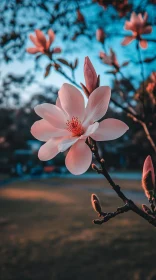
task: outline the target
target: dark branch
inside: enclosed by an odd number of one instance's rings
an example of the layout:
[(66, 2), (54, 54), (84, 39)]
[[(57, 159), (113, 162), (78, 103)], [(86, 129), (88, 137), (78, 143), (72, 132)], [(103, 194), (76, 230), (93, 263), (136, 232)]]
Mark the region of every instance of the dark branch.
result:
[[(140, 216), (151, 224), (155, 227), (156, 227), (156, 218), (154, 217), (152, 217), (136, 206), (134, 202), (126, 197), (121, 190), (120, 186), (115, 184), (115, 183), (108, 172), (105, 166), (105, 163), (103, 159), (101, 159), (98, 150), (98, 148), (95, 141), (90, 137), (89, 136), (86, 142), (88, 146), (89, 146), (97, 161), (101, 166), (101, 169), (98, 169), (98, 167), (96, 167), (96, 171), (99, 173), (103, 174), (103, 175), (107, 180), (120, 199), (127, 205), (128, 212), (130, 210), (134, 212), (138, 215)], [(122, 214), (117, 212), (113, 212), (117, 214), (113, 214), (116, 216), (112, 216), (112, 213), (107, 218), (107, 214), (104, 218), (104, 220), (103, 222), (99, 222), (99, 224), (105, 222), (111, 218), (117, 216), (115, 215)], [(97, 221), (96, 223), (98, 223)]]

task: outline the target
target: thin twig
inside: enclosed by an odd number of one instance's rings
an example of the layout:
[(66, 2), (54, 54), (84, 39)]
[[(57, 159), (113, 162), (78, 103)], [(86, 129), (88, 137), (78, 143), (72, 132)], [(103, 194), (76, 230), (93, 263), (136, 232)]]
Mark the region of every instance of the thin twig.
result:
[(97, 161), (101, 166), (99, 173), (103, 174), (103, 175), (107, 180), (120, 199), (130, 208), (128, 209), (134, 212), (138, 215), (140, 216), (151, 224), (155, 227), (156, 227), (156, 219), (153, 217), (152, 217), (136, 206), (134, 202), (126, 197), (121, 190), (120, 186), (115, 183), (108, 172), (105, 166), (105, 163), (103, 159), (101, 159), (98, 150), (98, 148), (95, 141), (90, 137), (89, 137), (86, 142), (88, 146), (89, 146)]
[(115, 212), (107, 213), (101, 214), (103, 215), (100, 215), (104, 217), (101, 219), (99, 219), (93, 220), (94, 225), (95, 224), (100, 224), (100, 225), (104, 223), (117, 216), (118, 215), (122, 214), (131, 210), (132, 209), (130, 209), (128, 204), (123, 205), (125, 206), (120, 207), (119, 206)]
[(141, 102), (142, 100), (143, 109), (144, 115), (145, 113), (145, 103), (144, 105), (145, 97), (145, 80), (144, 71), (144, 67), (141, 55), (141, 52), (139, 44), (139, 40), (137, 40), (137, 44), (136, 47), (138, 51), (138, 55), (139, 63), (141, 68), (142, 84), (142, 95)]
[(156, 152), (156, 146), (151, 136), (147, 126), (145, 122), (139, 119), (132, 114), (130, 113), (127, 115), (135, 122), (141, 123), (140, 124), (143, 128), (147, 138), (155, 152)]

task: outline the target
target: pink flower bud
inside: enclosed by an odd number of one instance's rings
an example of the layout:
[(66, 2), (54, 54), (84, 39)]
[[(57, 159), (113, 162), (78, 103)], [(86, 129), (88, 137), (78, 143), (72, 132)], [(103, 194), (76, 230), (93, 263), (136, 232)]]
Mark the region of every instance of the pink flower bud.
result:
[(56, 47), (53, 49), (53, 53), (61, 53), (61, 51), (62, 51), (60, 47)]
[(96, 194), (92, 194), (91, 197), (91, 203), (93, 208), (96, 212), (100, 214), (101, 212), (101, 208), (100, 201), (97, 195)]
[(95, 90), (97, 86), (97, 75), (95, 70), (89, 58), (90, 57), (85, 57), (84, 70), (84, 75), (85, 79), (86, 87), (89, 93), (91, 94), (91, 92)]
[(143, 204), (142, 203), (142, 208), (144, 212), (150, 215), (152, 214), (151, 210), (149, 209), (147, 205)]
[(96, 37), (97, 41), (101, 42), (102, 43), (103, 43), (105, 38), (105, 34), (102, 28), (98, 28), (100, 29), (97, 29), (96, 33)]
[(145, 160), (143, 167), (142, 180), (142, 186), (148, 199), (153, 195), (153, 193), (155, 186), (155, 174), (153, 165), (152, 160), (150, 156), (148, 156)]

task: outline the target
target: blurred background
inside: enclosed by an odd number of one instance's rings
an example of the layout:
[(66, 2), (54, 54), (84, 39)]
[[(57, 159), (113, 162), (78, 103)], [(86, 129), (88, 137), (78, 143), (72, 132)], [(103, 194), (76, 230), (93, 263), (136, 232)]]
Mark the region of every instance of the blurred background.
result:
[[(98, 143), (100, 154), (105, 160), (107, 167), (116, 183), (122, 187), (124, 193), (140, 205), (146, 201), (141, 186), (141, 175), (143, 163), (147, 155), (151, 155), (155, 164), (156, 158), (156, 71), (155, 63), (156, 59), (156, 1), (152, 0), (133, 1), (127, 0), (116, 1), (94, 0), (1, 0), (0, 11), (0, 279), (4, 280), (33, 279), (67, 280), (74, 279), (118, 279), (151, 280), (156, 279), (155, 259), (156, 255), (154, 248), (155, 236), (155, 229), (132, 213), (124, 214), (101, 226), (93, 225), (91, 221), (96, 216), (91, 207), (90, 195), (95, 192), (100, 197), (104, 212), (115, 211), (117, 206), (121, 206), (121, 201), (116, 197), (106, 181), (90, 168), (86, 173), (80, 176), (74, 176), (69, 173), (64, 164), (65, 154), (60, 152), (53, 160), (42, 162), (38, 159), (38, 151), (42, 143), (34, 138), (30, 132), (31, 125), (39, 119), (33, 110), (34, 106), (45, 102), (55, 104), (59, 90), (63, 83), (67, 82), (79, 87), (81, 83), (85, 84), (83, 70), (85, 57), (89, 56), (100, 79), (100, 85), (109, 85), (112, 90), (112, 99), (106, 117), (112, 117), (124, 121), (130, 128), (126, 134), (117, 140)], [(152, 26), (152, 32), (142, 35), (128, 45), (123, 46), (122, 41), (132, 35), (131, 31), (124, 28), (125, 22), (130, 20), (132, 12), (144, 14), (148, 12), (148, 18), (144, 26)], [(29, 36), (35, 35), (35, 29), (40, 29), (48, 39), (48, 30), (53, 29), (56, 38), (50, 47), (51, 57), (46, 52), (30, 53), (27, 49), (34, 46)], [(143, 39), (147, 41), (147, 48), (141, 48), (138, 43)], [(87, 99), (84, 93), (86, 104)]]

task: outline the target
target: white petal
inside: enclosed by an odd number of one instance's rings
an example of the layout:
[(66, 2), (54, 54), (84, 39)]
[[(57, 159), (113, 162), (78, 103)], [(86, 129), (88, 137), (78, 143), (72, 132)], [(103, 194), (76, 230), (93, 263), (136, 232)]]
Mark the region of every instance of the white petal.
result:
[(43, 119), (38, 121), (37, 121), (32, 125), (31, 130), (32, 135), (37, 139), (41, 141), (48, 141), (50, 138), (64, 136), (70, 136), (71, 133), (67, 130), (63, 129), (59, 129), (55, 127), (53, 127), (50, 123)]
[(58, 92), (62, 108), (68, 115), (70, 120), (74, 115), (74, 117), (78, 117), (80, 121), (83, 121), (84, 118), (85, 108), (84, 98), (80, 91), (75, 87), (69, 84), (65, 83)]
[(101, 86), (94, 90), (89, 97), (88, 103), (86, 108), (85, 117), (83, 125), (86, 125), (91, 124), (100, 119), (104, 116), (108, 108), (111, 92), (110, 87), (106, 86)]
[(99, 123), (97, 122), (96, 122), (93, 124), (88, 126), (87, 130), (85, 132), (81, 137), (80, 135), (80, 139), (86, 139), (87, 137), (92, 135), (97, 129), (99, 127)]
[(128, 126), (123, 122), (119, 120), (111, 118), (107, 119), (106, 119), (101, 122), (100, 123), (98, 128), (91, 136), (94, 140), (99, 141), (104, 141), (113, 140), (118, 138), (124, 134), (128, 129)]
[(90, 165), (92, 160), (92, 154), (90, 149), (87, 145), (84, 140), (80, 140), (72, 146), (69, 151), (66, 157), (65, 163), (67, 168), (71, 173), (75, 175), (79, 175), (85, 172), (86, 172)]
[(58, 148), (59, 152), (64, 152), (65, 151), (74, 144), (78, 141), (79, 137), (70, 137), (69, 139), (69, 137), (65, 139), (59, 143)]
[(61, 140), (57, 138), (53, 139), (51, 139), (47, 141), (44, 145), (43, 144), (39, 150), (38, 155), (38, 156), (41, 161), (45, 161), (49, 160), (53, 158), (59, 153), (58, 148), (58, 142)]
[(46, 103), (44, 103), (40, 105), (37, 105), (34, 109), (37, 115), (38, 115), (42, 118), (49, 122), (52, 126), (59, 128), (66, 128), (66, 117), (63, 111), (58, 107), (52, 104)]

